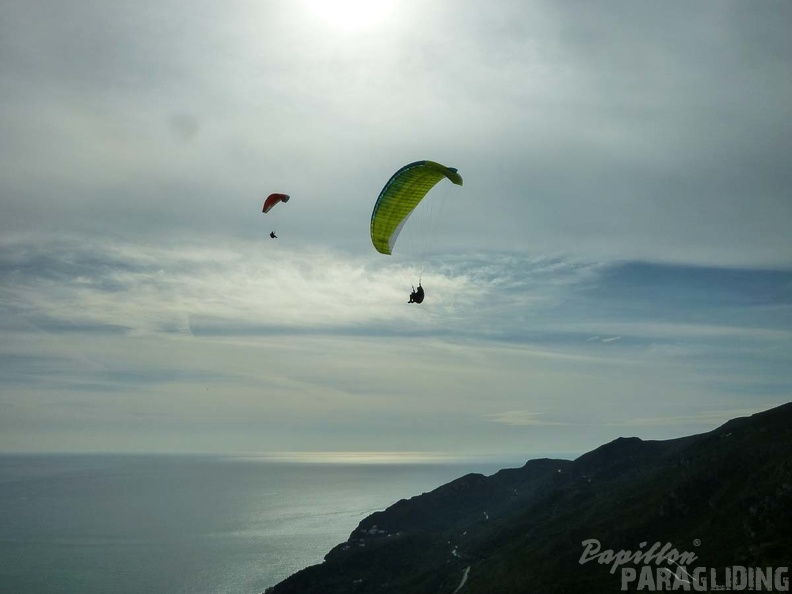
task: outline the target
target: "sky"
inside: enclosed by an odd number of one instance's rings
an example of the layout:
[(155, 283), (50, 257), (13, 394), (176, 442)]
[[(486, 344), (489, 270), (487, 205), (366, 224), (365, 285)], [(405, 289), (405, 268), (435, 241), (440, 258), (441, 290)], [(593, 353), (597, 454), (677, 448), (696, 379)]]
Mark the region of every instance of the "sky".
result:
[[(456, 457), (576, 455), (621, 436), (666, 439), (708, 431), (733, 418), (792, 401), (792, 36), (792, 4), (783, 0), (690, 2), (469, 0), (337, 0), (142, 0), (126, 4), (94, 0), (0, 0), (0, 452), (315, 452), (364, 459), (452, 459)], [(391, 257), (375, 252), (368, 234), (372, 208), (383, 185), (404, 164), (426, 158), (458, 169), (465, 185), (437, 184), (407, 223)], [(270, 192), (288, 192), (292, 200), (262, 215), (262, 201)], [(423, 305), (406, 303), (419, 280), (427, 293)]]

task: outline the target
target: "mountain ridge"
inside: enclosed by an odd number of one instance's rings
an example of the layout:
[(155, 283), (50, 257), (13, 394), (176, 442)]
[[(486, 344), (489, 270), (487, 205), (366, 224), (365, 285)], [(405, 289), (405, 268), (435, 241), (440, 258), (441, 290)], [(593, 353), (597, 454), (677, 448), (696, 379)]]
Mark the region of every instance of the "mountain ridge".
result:
[(607, 564), (581, 561), (585, 542), (596, 540), (604, 550), (639, 551), (642, 543), (666, 543), (695, 557), (699, 565), (714, 568), (734, 566), (785, 566), (792, 557), (792, 419), (792, 402), (773, 409), (732, 420), (709, 432), (667, 440), (645, 441), (636, 437), (618, 438), (572, 460), (532, 459), (519, 468), (503, 469), (492, 475), (468, 474), (428, 492), (396, 503), (363, 519), (347, 540), (330, 550), (321, 564), (304, 569), (271, 588), (267, 593), (333, 594), (337, 592), (396, 593), (436, 593), (618, 592), (620, 581)]

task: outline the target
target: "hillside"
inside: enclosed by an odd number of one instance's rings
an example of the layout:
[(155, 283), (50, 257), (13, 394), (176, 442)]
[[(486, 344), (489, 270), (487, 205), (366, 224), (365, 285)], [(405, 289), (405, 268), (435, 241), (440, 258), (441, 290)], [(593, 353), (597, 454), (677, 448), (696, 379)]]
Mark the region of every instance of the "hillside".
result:
[[(531, 459), (522, 468), (502, 470), (491, 476), (469, 474), (420, 496), (401, 501), (364, 519), (345, 542), (330, 550), (322, 564), (306, 568), (267, 591), (273, 594), (395, 593), (443, 593), (620, 592), (622, 567), (613, 567), (613, 559), (593, 556), (597, 549), (589, 548), (588, 561), (581, 563), (585, 541), (596, 539), (601, 549), (636, 553), (665, 548), (665, 558), (622, 565), (657, 585), (678, 568), (667, 561), (676, 553), (687, 554), (688, 566), (715, 569), (714, 579), (724, 581), (726, 567), (788, 567), (792, 551), (792, 403), (745, 418), (734, 419), (712, 432), (666, 441), (643, 441), (637, 438), (619, 438), (573, 460)], [(626, 582), (630, 591), (636, 591), (637, 581)], [(710, 589), (716, 589), (709, 572)]]

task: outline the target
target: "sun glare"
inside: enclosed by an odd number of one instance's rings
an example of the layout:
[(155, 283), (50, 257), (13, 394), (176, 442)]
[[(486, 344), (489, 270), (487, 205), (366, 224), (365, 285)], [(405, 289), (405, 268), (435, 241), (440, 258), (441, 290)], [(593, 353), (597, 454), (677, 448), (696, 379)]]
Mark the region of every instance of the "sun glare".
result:
[(311, 13), (327, 24), (337, 29), (345, 31), (362, 31), (376, 28), (386, 21), (392, 11), (394, 4), (393, 0), (304, 0)]

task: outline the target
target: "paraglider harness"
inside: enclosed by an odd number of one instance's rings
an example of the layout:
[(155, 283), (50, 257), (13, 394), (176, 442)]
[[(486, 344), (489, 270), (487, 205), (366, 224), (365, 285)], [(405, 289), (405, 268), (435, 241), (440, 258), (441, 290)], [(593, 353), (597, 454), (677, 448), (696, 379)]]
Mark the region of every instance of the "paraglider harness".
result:
[(420, 304), (424, 299), (424, 291), (419, 280), (419, 285), (417, 290), (412, 286), (413, 290), (410, 295), (410, 299), (408, 303), (416, 303)]
[(278, 237), (277, 236), (273, 230), (272, 232), (271, 230), (270, 237), (274, 239)]

